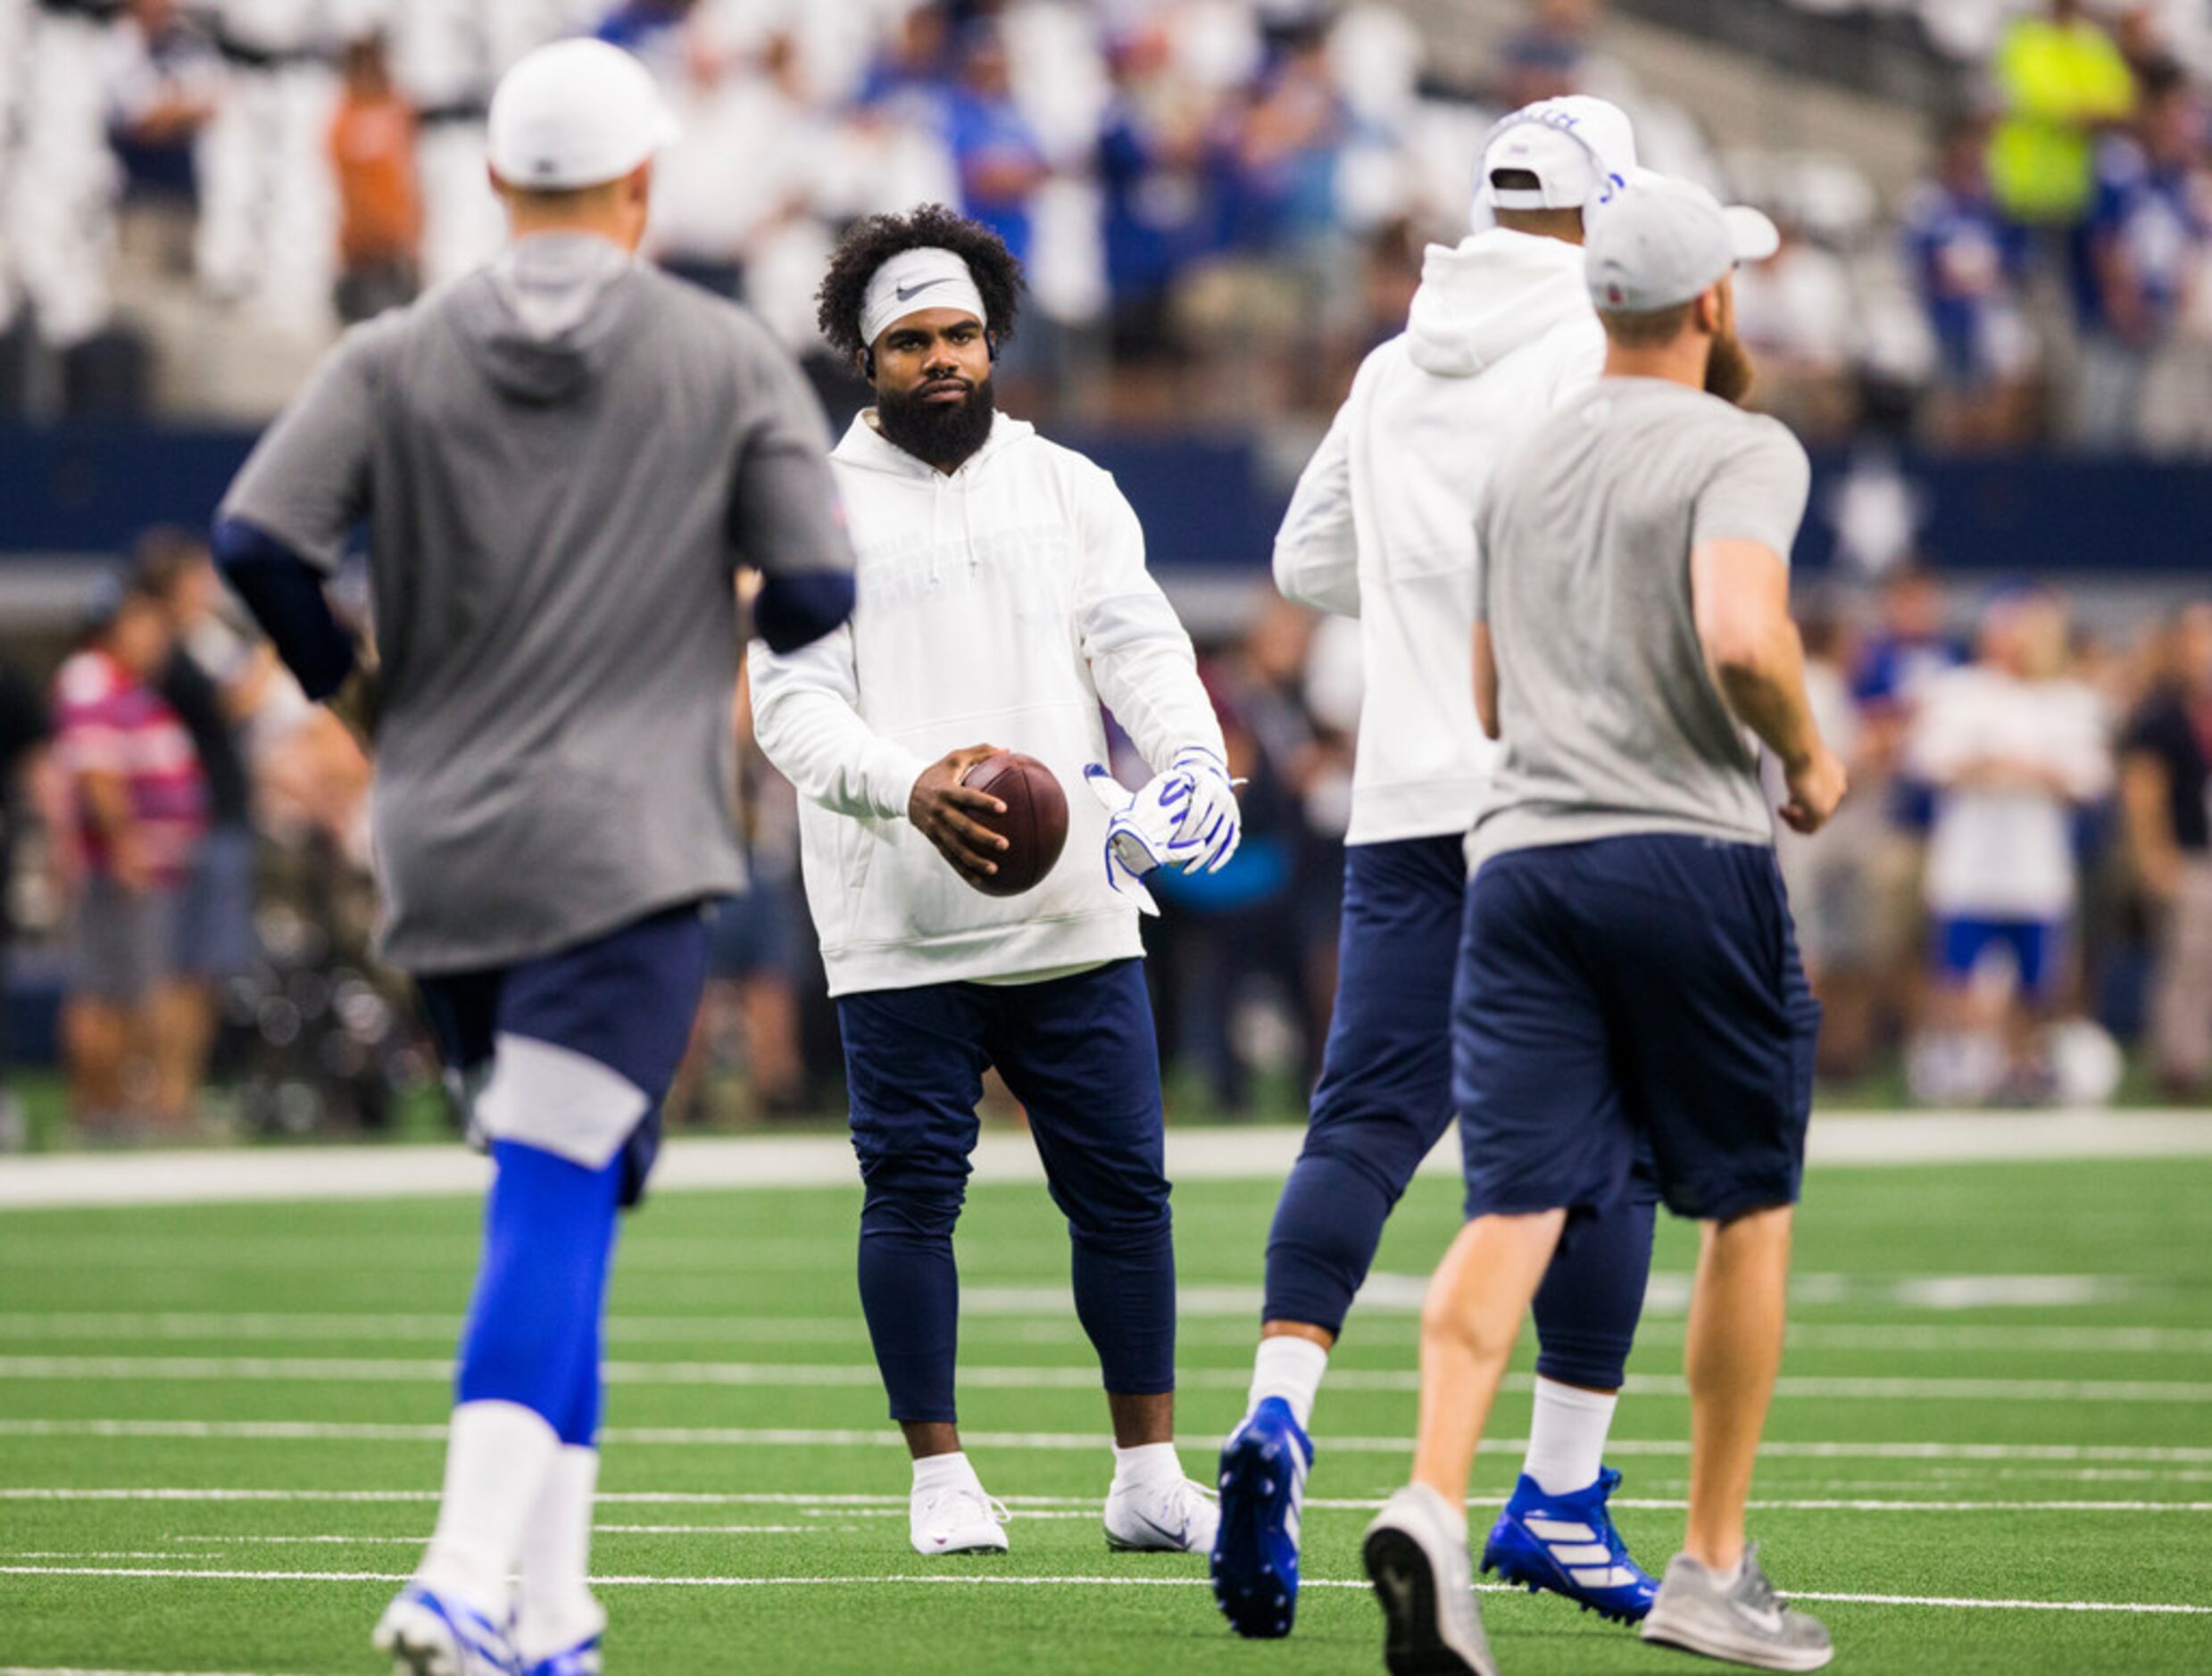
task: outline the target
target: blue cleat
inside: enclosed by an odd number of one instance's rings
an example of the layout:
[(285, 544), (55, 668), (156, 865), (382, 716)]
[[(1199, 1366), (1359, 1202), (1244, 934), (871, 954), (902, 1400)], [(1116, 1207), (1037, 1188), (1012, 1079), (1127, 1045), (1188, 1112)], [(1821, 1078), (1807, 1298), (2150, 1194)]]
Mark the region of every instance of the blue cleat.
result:
[(436, 1593), (418, 1583), (411, 1583), (388, 1606), (371, 1638), (375, 1649), (392, 1657), (394, 1676), (514, 1676), (520, 1667), (507, 1629), (459, 1599)]
[(601, 1636), (596, 1633), (570, 1647), (522, 1666), (521, 1676), (602, 1676)]
[(1482, 1556), (1482, 1572), (1497, 1572), (1504, 1582), (1558, 1593), (1607, 1619), (1625, 1623), (1640, 1622), (1649, 1613), (1658, 1589), (1655, 1581), (1635, 1564), (1609, 1514), (1607, 1502), (1622, 1478), (1617, 1470), (1603, 1468), (1593, 1485), (1565, 1496), (1548, 1496), (1525, 1473), (1491, 1531)]
[(1293, 1624), (1300, 1577), (1300, 1522), (1304, 1482), (1314, 1455), (1314, 1447), (1281, 1398), (1265, 1398), (1225, 1444), (1219, 1466), (1220, 1522), (1210, 1566), (1217, 1605), (1240, 1635), (1252, 1639), (1287, 1637)]

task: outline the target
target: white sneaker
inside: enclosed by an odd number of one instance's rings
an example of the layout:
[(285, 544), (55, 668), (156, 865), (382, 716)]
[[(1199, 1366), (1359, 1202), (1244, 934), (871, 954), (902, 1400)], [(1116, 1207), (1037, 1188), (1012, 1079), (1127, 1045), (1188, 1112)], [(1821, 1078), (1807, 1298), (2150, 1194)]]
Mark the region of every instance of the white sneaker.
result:
[(1220, 1522), (1218, 1500), (1207, 1488), (1179, 1475), (1155, 1482), (1112, 1487), (1105, 1504), (1103, 1520), (1108, 1547), (1118, 1551), (1152, 1551), (1210, 1554)]
[(1006, 1506), (983, 1491), (979, 1485), (962, 1485), (912, 1493), (911, 1503), (911, 1542), (916, 1552), (927, 1556), (974, 1552), (1006, 1552), (1010, 1545), (1003, 1527), (1010, 1515)]
[(1365, 1564), (1385, 1619), (1385, 1664), (1393, 1676), (1498, 1676), (1474, 1594), (1464, 1515), (1434, 1490), (1416, 1483), (1393, 1493), (1368, 1528), (1362, 1543)]

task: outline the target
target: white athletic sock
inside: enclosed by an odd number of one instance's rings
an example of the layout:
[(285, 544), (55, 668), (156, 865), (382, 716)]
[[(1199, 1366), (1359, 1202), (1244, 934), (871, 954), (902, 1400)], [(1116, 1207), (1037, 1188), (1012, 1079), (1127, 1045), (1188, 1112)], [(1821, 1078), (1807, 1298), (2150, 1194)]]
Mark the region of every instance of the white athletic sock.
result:
[(561, 1446), (555, 1431), (541, 1415), (516, 1403), (490, 1400), (462, 1404), (453, 1413), (439, 1517), (417, 1579), (437, 1593), (450, 1592), (497, 1618), (508, 1599), (511, 1574), (520, 1556), (523, 1535)]
[(978, 1474), (962, 1450), (913, 1460), (913, 1490), (917, 1494), (963, 1488), (981, 1492), (983, 1488)]
[(585, 1446), (562, 1446), (553, 1463), (520, 1541), (517, 1641), (527, 1660), (546, 1659), (603, 1631), (606, 1617), (588, 1588), (594, 1497), (601, 1462), (597, 1449)]
[(1115, 1468), (1110, 1491), (1144, 1488), (1158, 1484), (1179, 1481), (1184, 1475), (1176, 1445), (1171, 1441), (1127, 1448), (1113, 1447)]
[(1256, 1352), (1248, 1401), (1248, 1414), (1269, 1397), (1285, 1399), (1301, 1430), (1310, 1430), (1311, 1411), (1328, 1363), (1329, 1350), (1310, 1340), (1291, 1334), (1263, 1339)]
[(1548, 1495), (1566, 1495), (1585, 1489), (1596, 1481), (1618, 1397), (1565, 1385), (1538, 1375), (1534, 1382), (1534, 1405), (1523, 1471)]

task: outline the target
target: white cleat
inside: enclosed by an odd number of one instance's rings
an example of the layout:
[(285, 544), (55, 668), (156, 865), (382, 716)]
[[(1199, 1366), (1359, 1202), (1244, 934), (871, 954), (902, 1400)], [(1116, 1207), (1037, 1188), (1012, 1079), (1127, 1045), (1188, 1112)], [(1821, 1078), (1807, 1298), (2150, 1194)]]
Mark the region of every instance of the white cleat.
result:
[(394, 1676), (512, 1676), (519, 1664), (507, 1629), (476, 1608), (451, 1596), (443, 1596), (412, 1582), (388, 1606), (372, 1635), (373, 1648), (392, 1657)]
[(1102, 1520), (1109, 1548), (1118, 1551), (1211, 1553), (1219, 1524), (1218, 1501), (1209, 1489), (1179, 1475), (1176, 1478), (1143, 1485), (1110, 1489)]
[(911, 1500), (911, 1543), (917, 1553), (926, 1556), (985, 1552), (1006, 1552), (1010, 1547), (1004, 1526), (1010, 1515), (1006, 1506), (983, 1491), (979, 1486), (959, 1486), (924, 1492), (916, 1490)]

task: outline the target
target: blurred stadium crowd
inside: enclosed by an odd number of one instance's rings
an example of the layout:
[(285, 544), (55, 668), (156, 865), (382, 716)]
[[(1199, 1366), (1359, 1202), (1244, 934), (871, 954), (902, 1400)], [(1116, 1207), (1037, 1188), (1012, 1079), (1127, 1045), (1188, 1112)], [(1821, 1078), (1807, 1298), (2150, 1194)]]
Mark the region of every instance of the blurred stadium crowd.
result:
[[(1829, 832), (1783, 844), (1805, 957), (1828, 1008), (1821, 1066), (1832, 1090), (1868, 1083), (1934, 1104), (2097, 1102), (2116, 1091), (2125, 1042), (2140, 1045), (2149, 1092), (2201, 1099), (2212, 1080), (2212, 598), (2120, 636), (2087, 630), (2050, 587), (1998, 590), (1966, 621), (1931, 573), (1907, 568), (1874, 589), (1819, 594), (1806, 610), (1811, 687), (1825, 734), (1852, 766), (1853, 801)], [(10, 862), (34, 914), (67, 928), (69, 981), (61, 1024), (76, 1121), (88, 1136), (188, 1131), (212, 1054), (229, 1091), (216, 1107), (257, 1131), (382, 1125), (396, 1096), (430, 1078), (403, 994), (365, 956), (373, 902), (364, 833), (368, 766), (342, 726), (303, 700), (270, 656), (238, 633), (196, 540), (156, 530), (44, 694), (16, 673), (0, 679), (0, 742), (28, 850)], [(1286, 1114), (1317, 1070), (1332, 994), (1342, 852), (1361, 682), (1355, 632), (1255, 590), (1249, 628), (1202, 657), (1244, 792), (1245, 843), (1221, 874), (1158, 881), (1168, 912), (1145, 925), (1165, 1054), (1188, 1111)], [(787, 1118), (835, 1108), (842, 1065), (799, 883), (795, 796), (753, 748), (742, 692), (736, 718), (755, 884), (719, 909), (710, 994), (671, 1122)]]
[[(1717, 137), (1615, 55), (1596, 0), (1395, 7), (1358, 0), (0, 0), (0, 423), (86, 416), (265, 418), (331, 331), (474, 265), (502, 236), (483, 171), (483, 104), (499, 71), (541, 39), (594, 29), (639, 53), (664, 80), (686, 129), (658, 175), (653, 250), (667, 266), (747, 303), (809, 361), (834, 411), (858, 394), (815, 342), (812, 295), (836, 231), (857, 215), (941, 198), (993, 224), (1029, 262), (1032, 313), (1001, 370), (1003, 404), (1051, 423), (1259, 425), (1293, 471), (1366, 348), (1402, 326), (1426, 242), (1464, 233), (1480, 138), (1501, 111), (1566, 90), (1597, 91), (1631, 110), (1647, 164), (1723, 184), (1776, 212), (1786, 250), (1741, 282), (1741, 326), (1762, 369), (1761, 402), (1820, 444), (2000, 452), (2047, 444), (2132, 454), (2212, 452), (2212, 195), (2200, 79), (2212, 35), (2202, 5), (2076, 6), (2066, 0), (1786, 0), (1818, 13), (1904, 15), (1959, 67), (1916, 178), (1880, 183), (1849, 158)], [(2046, 585), (1970, 593), (1911, 564), (1908, 516), (1880, 576), (1832, 574), (1804, 599), (1824, 727), (1853, 763), (1854, 802), (1830, 834), (1785, 849), (1806, 953), (1828, 1005), (1825, 1073), (1943, 1103), (2102, 1098), (2136, 1042), (2151, 1084), (2188, 1099), (2212, 1079), (2212, 601), (2150, 620), (2079, 612)], [(431, 1074), (400, 991), (367, 959), (366, 761), (232, 619), (194, 532), (147, 535), (57, 674), (0, 671), (0, 758), (12, 787), (7, 899), (29, 935), (70, 944), (61, 1031), (83, 1132), (174, 1133), (198, 1120), (212, 1066), (225, 1111), (256, 1130), (378, 1124)], [(1167, 883), (1168, 915), (1146, 925), (1173, 1086), (1191, 1110), (1288, 1112), (1317, 1065), (1328, 1010), (1360, 668), (1349, 626), (1285, 606), (1255, 577), (1204, 650), (1245, 792), (1245, 847), (1222, 875)], [(711, 993), (672, 1121), (834, 1110), (841, 1066), (798, 882), (793, 795), (752, 749), (740, 701), (756, 887), (720, 914)], [(1476, 9), (1496, 21), (1477, 62), (1437, 53), (1437, 24)]]
[[(1975, 450), (2057, 438), (2095, 450), (2212, 450), (2212, 203), (2200, 78), (2212, 33), (2200, 5), (2057, 0), (1929, 0), (1917, 10), (1932, 48), (1968, 55), (1933, 124), (1922, 179), (1887, 193), (1846, 156), (1725, 143), (1604, 48), (1601, 0), (1518, 0), (1405, 7), (1340, 0), (0, 0), (0, 323), (13, 322), (0, 408), (96, 412), (223, 402), (254, 418), (281, 394), (207, 359), (225, 319), (248, 319), (258, 339), (320, 336), (481, 261), (501, 235), (482, 167), (484, 100), (503, 65), (542, 38), (590, 29), (640, 53), (661, 77), (686, 126), (660, 175), (653, 247), (663, 262), (748, 303), (794, 347), (814, 353), (811, 294), (835, 230), (859, 214), (938, 198), (988, 220), (1030, 265), (1035, 323), (1007, 369), (1038, 411), (1122, 419), (1326, 411), (1360, 352), (1401, 323), (1426, 241), (1464, 231), (1479, 137), (1501, 111), (1564, 90), (1601, 93), (1632, 112), (1648, 164), (1727, 187), (1778, 213), (1792, 235), (1784, 256), (1744, 284), (1743, 327), (1766, 364), (1770, 403), (1817, 444), (1874, 428)], [(1438, 54), (1435, 39), (1474, 13), (1513, 17), (1478, 63)], [(1817, 12), (1912, 11), (1907, 1), (1792, 0)], [(267, 353), (229, 357), (281, 370), (298, 362)]]

